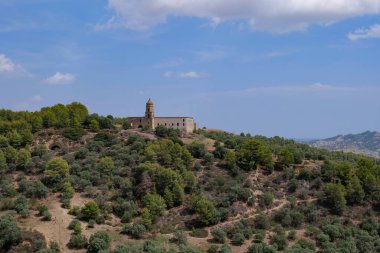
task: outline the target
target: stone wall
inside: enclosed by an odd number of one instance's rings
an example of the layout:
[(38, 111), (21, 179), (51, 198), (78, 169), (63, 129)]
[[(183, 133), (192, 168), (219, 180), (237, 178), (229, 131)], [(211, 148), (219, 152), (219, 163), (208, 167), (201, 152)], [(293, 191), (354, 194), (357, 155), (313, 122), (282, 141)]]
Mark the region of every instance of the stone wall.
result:
[(172, 128), (181, 130), (187, 132), (193, 132), (195, 129), (195, 123), (193, 118), (187, 117), (155, 117), (155, 127), (160, 126), (158, 125), (169, 127), (167, 128)]
[[(187, 117), (155, 117), (153, 121), (153, 127), (155, 128), (158, 126), (164, 126), (168, 128), (172, 128), (187, 132), (193, 132), (196, 128), (195, 122), (193, 118)], [(128, 119), (130, 124), (132, 128), (140, 128), (147, 127), (151, 128), (152, 124), (152, 120), (148, 118), (144, 117), (129, 117)]]

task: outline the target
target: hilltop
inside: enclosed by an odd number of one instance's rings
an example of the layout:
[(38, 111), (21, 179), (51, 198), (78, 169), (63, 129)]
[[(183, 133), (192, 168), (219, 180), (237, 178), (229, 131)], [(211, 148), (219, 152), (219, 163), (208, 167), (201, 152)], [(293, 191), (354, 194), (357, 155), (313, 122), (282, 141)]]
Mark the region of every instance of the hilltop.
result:
[(49, 253), (64, 252), (115, 253), (138, 252), (222, 253), (321, 252), (380, 252), (380, 222), (379, 218), (380, 194), (380, 161), (351, 153), (330, 151), (278, 137), (270, 138), (245, 134), (235, 135), (227, 132), (198, 130), (191, 134), (161, 126), (154, 129), (129, 129), (128, 119), (89, 113), (86, 107), (79, 103), (42, 108), (39, 112), (16, 112), (0, 109), (0, 252), (30, 252)]
[(378, 158), (380, 158), (380, 132), (375, 132), (367, 131), (359, 134), (355, 134), (339, 135), (331, 138), (319, 140), (315, 140), (307, 142), (306, 143), (318, 148), (325, 148), (331, 150), (335, 150), (346, 151)]

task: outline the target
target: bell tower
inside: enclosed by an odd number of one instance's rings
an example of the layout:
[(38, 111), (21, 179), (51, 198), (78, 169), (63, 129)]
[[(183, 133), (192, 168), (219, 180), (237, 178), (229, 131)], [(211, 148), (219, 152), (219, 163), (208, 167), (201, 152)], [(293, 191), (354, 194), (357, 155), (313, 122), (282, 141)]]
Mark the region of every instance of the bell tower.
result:
[(146, 108), (145, 117), (147, 120), (150, 128), (153, 129), (155, 128), (154, 119), (155, 118), (154, 111), (154, 105), (150, 97), (146, 104)]

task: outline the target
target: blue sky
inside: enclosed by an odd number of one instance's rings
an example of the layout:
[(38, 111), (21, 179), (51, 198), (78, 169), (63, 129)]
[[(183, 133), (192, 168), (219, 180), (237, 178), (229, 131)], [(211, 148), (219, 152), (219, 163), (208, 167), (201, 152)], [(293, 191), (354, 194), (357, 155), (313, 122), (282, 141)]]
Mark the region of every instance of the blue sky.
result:
[(79, 101), (87, 105), (91, 112), (120, 116), (143, 115), (146, 101), (150, 96), (155, 103), (156, 114), (162, 116), (194, 116), (200, 126), (222, 129), (238, 133), (245, 132), (270, 136), (275, 135), (298, 138), (314, 138), (329, 137), (334, 135), (380, 129), (380, 0), (295, 0), (291, 1), (265, 0), (139, 0), (59, 0), (0, 0), (0, 107), (18, 110), (36, 110), (43, 106)]

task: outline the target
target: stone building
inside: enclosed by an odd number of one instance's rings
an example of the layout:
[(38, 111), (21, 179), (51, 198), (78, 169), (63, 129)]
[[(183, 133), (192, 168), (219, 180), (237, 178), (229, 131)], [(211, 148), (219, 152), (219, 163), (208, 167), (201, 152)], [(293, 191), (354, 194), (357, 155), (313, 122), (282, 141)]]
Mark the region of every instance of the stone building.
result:
[(187, 133), (192, 132), (196, 129), (196, 123), (192, 117), (155, 117), (154, 108), (154, 104), (150, 98), (146, 104), (145, 117), (128, 117), (131, 128), (140, 128), (147, 127), (154, 130), (158, 126), (164, 126), (170, 128), (178, 129)]

